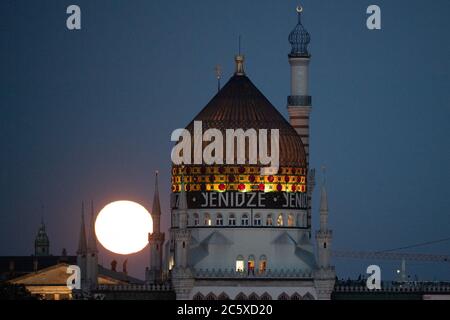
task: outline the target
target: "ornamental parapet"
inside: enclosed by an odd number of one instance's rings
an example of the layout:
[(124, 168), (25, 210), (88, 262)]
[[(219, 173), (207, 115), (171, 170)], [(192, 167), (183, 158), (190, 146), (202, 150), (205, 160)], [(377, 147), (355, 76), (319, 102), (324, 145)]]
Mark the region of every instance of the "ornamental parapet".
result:
[(172, 290), (171, 286), (168, 282), (164, 284), (135, 284), (113, 285), (98, 285), (97, 290), (100, 291), (168, 291)]
[(195, 269), (194, 274), (195, 278), (224, 278), (247, 279), (282, 279), (286, 278), (293, 279), (308, 279), (312, 278), (312, 272), (298, 269), (269, 269), (266, 271), (261, 273), (255, 270), (254, 272), (246, 270), (241, 272), (233, 269)]
[(335, 285), (334, 292), (385, 292), (398, 293), (405, 292), (428, 293), (450, 293), (450, 283), (440, 283), (418, 282), (382, 282), (381, 289), (377, 290), (369, 290), (366, 285), (364, 281), (340, 281)]

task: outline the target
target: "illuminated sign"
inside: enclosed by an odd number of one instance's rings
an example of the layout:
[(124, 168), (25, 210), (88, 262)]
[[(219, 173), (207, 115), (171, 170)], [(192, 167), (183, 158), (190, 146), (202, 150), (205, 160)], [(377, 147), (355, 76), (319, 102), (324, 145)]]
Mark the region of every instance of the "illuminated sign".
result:
[[(186, 192), (187, 201), (189, 209), (203, 209), (226, 208), (255, 208), (278, 209), (307, 209), (307, 193), (291, 192), (292, 193), (281, 192)], [(172, 193), (171, 203), (172, 209), (177, 209), (179, 201), (179, 193)]]

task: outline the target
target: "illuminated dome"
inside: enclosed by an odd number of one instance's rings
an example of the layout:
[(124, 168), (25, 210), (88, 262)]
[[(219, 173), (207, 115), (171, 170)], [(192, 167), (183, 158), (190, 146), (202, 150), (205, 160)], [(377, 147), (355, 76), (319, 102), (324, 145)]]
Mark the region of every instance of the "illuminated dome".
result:
[(221, 130), (224, 135), (226, 129), (236, 129), (241, 128), (245, 130), (250, 128), (259, 129), (279, 129), (280, 141), (280, 166), (304, 166), (306, 162), (304, 148), (300, 137), (294, 129), (268, 100), (245, 75), (234, 75), (223, 88), (200, 112), (188, 126), (187, 128), (192, 134), (194, 121), (202, 121), (203, 130), (214, 128)]
[[(172, 192), (179, 192), (181, 185), (181, 175), (184, 174), (186, 191), (237, 191), (245, 192), (249, 191), (278, 192), (306, 192), (306, 157), (301, 138), (294, 129), (250, 80), (243, 72), (242, 66), (237, 65), (237, 71), (226, 84), (199, 113), (186, 128), (193, 136), (194, 126), (194, 121), (201, 121), (203, 132), (211, 128), (219, 129), (225, 138), (225, 129), (269, 129), (279, 129), (279, 169), (278, 174), (262, 176), (260, 168), (264, 167), (258, 159), (258, 164), (214, 165), (202, 165), (174, 166), (172, 170)], [(204, 147), (210, 142), (203, 142)]]

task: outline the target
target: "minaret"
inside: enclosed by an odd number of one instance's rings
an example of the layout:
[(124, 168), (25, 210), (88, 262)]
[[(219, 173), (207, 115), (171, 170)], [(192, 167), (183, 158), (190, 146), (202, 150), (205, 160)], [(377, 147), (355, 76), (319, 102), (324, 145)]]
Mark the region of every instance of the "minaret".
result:
[(161, 233), (160, 226), (160, 222), (161, 212), (159, 195), (158, 184), (158, 171), (156, 171), (155, 178), (155, 187), (152, 211), (153, 229), (153, 233), (149, 234), (150, 256), (150, 268), (147, 275), (147, 282), (153, 284), (162, 282), (162, 268), (163, 246), (165, 238), (165, 234)]
[(98, 283), (98, 256), (97, 241), (95, 233), (95, 219), (94, 212), (93, 201), (91, 201), (91, 213), (89, 230), (88, 234), (87, 249), (87, 258), (86, 262), (87, 266), (87, 270), (86, 279), (90, 289), (95, 288)]
[(40, 226), (38, 230), (38, 233), (35, 239), (35, 256), (48, 256), (49, 254), (49, 239), (47, 234), (43, 217), (42, 216)]
[[(332, 237), (332, 231), (328, 229), (328, 204), (326, 186), (326, 179), (324, 173), (324, 176), (321, 188), (320, 207), (320, 228), (316, 235), (318, 254), (318, 266), (321, 268), (328, 268), (330, 265), (330, 248)], [(325, 170), (323, 167), (323, 173)]]
[(179, 201), (178, 208), (179, 226), (179, 230), (177, 238), (178, 240), (176, 244), (176, 257), (175, 264), (180, 267), (185, 268), (188, 266), (187, 257), (187, 253), (189, 245), (190, 233), (187, 229), (187, 208), (188, 210), (185, 188), (184, 179), (184, 175), (182, 175), (181, 188)]
[(172, 285), (176, 294), (176, 298), (179, 300), (185, 300), (190, 298), (190, 294), (194, 283), (193, 275), (188, 263), (188, 253), (190, 245), (191, 234), (189, 229), (187, 227), (187, 212), (188, 208), (184, 180), (184, 175), (181, 176), (181, 188), (178, 201), (177, 216), (178, 214), (178, 227), (173, 232), (175, 240), (175, 264), (172, 273)]
[[(290, 65), (291, 75), (291, 87), (290, 94), (287, 99), (287, 105), (290, 124), (294, 128), (301, 138), (305, 151), (307, 168), (309, 168), (309, 139), (310, 133), (309, 126), (310, 114), (312, 109), (311, 104), (312, 100), (309, 94), (309, 67), (311, 55), (309, 53), (307, 48), (310, 41), (310, 35), (303, 25), (301, 19), (303, 8), (299, 5), (296, 9), (298, 17), (298, 23), (289, 35), (288, 39), (291, 45), (291, 51), (288, 56), (288, 60)], [(314, 170), (308, 171), (307, 188), (308, 205), (307, 212), (307, 226), (311, 227), (311, 199), (315, 184), (315, 174)]]
[(289, 35), (289, 41), (291, 45), (291, 51), (288, 57), (291, 73), (291, 91), (288, 97), (287, 102), (290, 123), (301, 137), (305, 150), (307, 163), (309, 163), (309, 121), (311, 109), (311, 97), (309, 94), (309, 73), (310, 55), (307, 47), (310, 42), (310, 36), (308, 32), (301, 23), (302, 6), (298, 6), (296, 10), (298, 15), (298, 22), (295, 28)]
[(320, 207), (320, 229), (316, 232), (317, 254), (317, 268), (314, 275), (314, 279), (317, 292), (318, 299), (323, 299), (327, 300), (331, 298), (331, 293), (333, 289), (335, 281), (335, 272), (334, 267), (330, 265), (331, 246), (332, 236), (332, 232), (328, 227), (328, 202), (326, 188), (325, 167), (323, 167), (323, 179), (321, 188)]
[(77, 252), (77, 264), (80, 269), (81, 273), (81, 284), (83, 288), (86, 287), (87, 264), (87, 244), (85, 227), (84, 214), (84, 202), (82, 202), (81, 215), (81, 223), (80, 230), (78, 247)]

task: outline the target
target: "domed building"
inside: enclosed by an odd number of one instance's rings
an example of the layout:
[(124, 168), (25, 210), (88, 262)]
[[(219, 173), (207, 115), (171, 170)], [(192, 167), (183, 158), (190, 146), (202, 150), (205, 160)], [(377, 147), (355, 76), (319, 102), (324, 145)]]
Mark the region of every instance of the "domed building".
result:
[[(225, 85), (185, 128), (192, 134), (196, 133), (196, 123), (200, 123), (202, 130), (214, 129), (226, 136), (229, 129), (247, 131), (278, 130), (279, 160), (278, 170), (268, 174), (262, 171), (266, 164), (258, 153), (256, 161), (244, 161), (205, 163), (173, 165), (172, 171), (171, 227), (165, 255), (172, 285), (178, 299), (329, 299), (334, 284), (335, 274), (329, 260), (330, 253), (331, 231), (327, 228), (328, 209), (325, 189), (322, 185), (320, 220), (321, 229), (316, 233), (317, 259), (313, 247), (311, 232), (311, 197), (314, 186), (314, 171), (309, 169), (309, 117), (311, 109), (311, 98), (308, 92), (308, 76), (310, 57), (307, 47), (310, 40), (309, 34), (301, 23), (301, 8), (297, 8), (299, 22), (289, 36), (292, 49), (288, 57), (291, 68), (291, 94), (287, 99), (289, 123), (256, 87), (246, 75), (244, 69), (244, 56), (236, 56), (236, 71)], [(152, 256), (161, 259), (163, 238), (159, 240), (151, 240)], [(233, 137), (233, 144), (223, 141), (224, 148), (235, 148), (234, 161), (239, 159)], [(250, 149), (255, 142), (248, 138), (245, 145), (245, 156), (250, 155)], [(200, 152), (208, 147), (208, 142), (202, 141)], [(272, 139), (267, 153), (274, 151)]]

